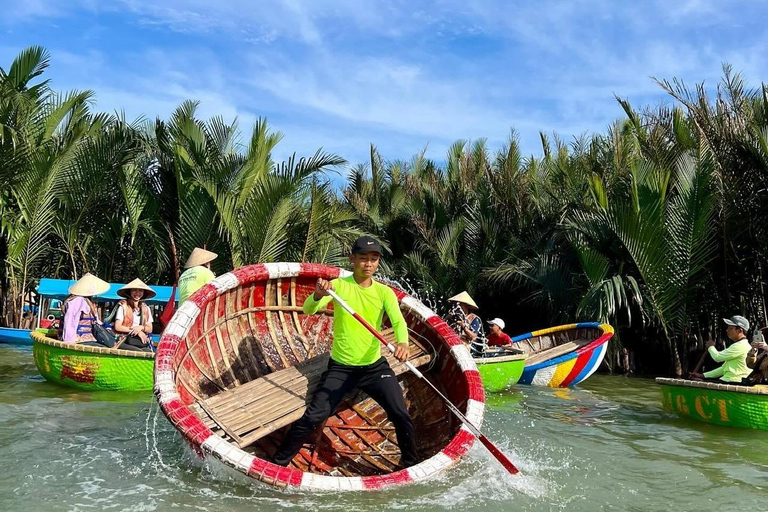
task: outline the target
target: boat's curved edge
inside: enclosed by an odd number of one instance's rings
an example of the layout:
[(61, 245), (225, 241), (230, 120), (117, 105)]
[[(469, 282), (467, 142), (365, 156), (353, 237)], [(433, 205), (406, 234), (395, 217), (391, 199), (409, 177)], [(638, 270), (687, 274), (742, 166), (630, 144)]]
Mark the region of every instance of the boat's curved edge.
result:
[(154, 362), (152, 354), (142, 354), (139, 358), (137, 352), (93, 347), (79, 346), (47, 338), (39, 333), (33, 333), (32, 353), (34, 362), (40, 373), (46, 380), (62, 386), (89, 391), (151, 391), (153, 387), (153, 370)]
[(657, 377), (655, 380), (656, 383), (664, 386), (678, 386), (725, 391), (747, 394), (760, 395), (768, 395), (768, 385), (746, 386), (735, 384), (722, 382), (700, 381), (685, 379)]
[(65, 350), (71, 351), (79, 355), (90, 354), (97, 354), (102, 356), (125, 357), (135, 359), (154, 359), (155, 354), (151, 352), (144, 352), (124, 350), (104, 347), (104, 348), (64, 342), (47, 337), (41, 333), (32, 331), (30, 336), (34, 343), (50, 346)]
[(662, 405), (665, 411), (705, 423), (719, 426), (768, 430), (768, 386), (762, 385), (753, 387), (713, 382), (693, 381), (685, 379), (657, 378), (656, 381), (660, 386), (662, 398)]
[[(172, 422), (195, 451), (201, 455), (215, 457), (227, 465), (253, 478), (278, 487), (296, 487), (309, 490), (339, 491), (344, 490), (369, 490), (426, 480), (444, 471), (458, 462), (474, 443), (474, 437), (464, 425), (445, 447), (434, 456), (414, 466), (386, 475), (362, 477), (335, 477), (312, 474), (280, 466), (252, 455), (234, 446), (212, 432), (181, 399), (175, 388), (173, 364), (174, 354), (205, 304), (232, 288), (260, 280), (300, 276), (307, 277), (333, 277), (349, 275), (347, 271), (323, 265), (299, 263), (266, 263), (246, 266), (219, 276), (196, 292), (179, 308), (161, 337), (156, 356), (154, 391), (163, 413)], [(398, 300), (435, 329), (450, 347), (450, 351), (468, 383), (468, 397), (465, 415), (469, 421), (479, 428), (483, 420), (485, 396), (480, 375), (467, 349), (452, 329), (439, 317), (422, 303), (400, 291), (395, 290)]]
[(566, 354), (525, 367), (519, 383), (550, 387), (569, 387), (584, 381), (598, 369), (606, 353), (608, 342), (614, 334), (614, 330), (612, 326), (595, 322), (583, 322), (552, 327), (514, 337), (513, 340), (519, 341), (536, 336), (540, 336), (573, 329), (597, 329), (602, 332), (595, 340)]

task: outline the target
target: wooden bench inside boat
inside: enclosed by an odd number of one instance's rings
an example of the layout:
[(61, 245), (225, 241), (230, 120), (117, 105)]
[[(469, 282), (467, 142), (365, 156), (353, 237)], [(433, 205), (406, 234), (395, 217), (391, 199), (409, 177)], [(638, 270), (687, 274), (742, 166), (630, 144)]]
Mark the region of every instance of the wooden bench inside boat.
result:
[[(197, 401), (193, 407), (209, 428), (218, 434), (229, 438), (242, 448), (252, 445), (260, 439), (297, 420), (302, 416), (313, 393), (319, 384), (322, 374), (326, 369), (330, 355), (326, 353), (293, 366), (269, 374), (234, 388), (223, 391), (206, 399)], [(409, 362), (418, 367), (428, 364), (433, 357), (411, 336), (409, 342), (410, 353)], [(404, 363), (395, 360), (391, 353), (383, 348), (386, 357), (395, 374), (399, 375), (408, 371)], [(394, 336), (391, 329), (383, 331), (384, 337), (393, 342)]]
[(585, 339), (581, 340), (577, 340), (552, 347), (533, 354), (526, 359), (526, 366), (530, 366), (543, 361), (559, 357), (573, 351), (594, 341), (593, 339)]

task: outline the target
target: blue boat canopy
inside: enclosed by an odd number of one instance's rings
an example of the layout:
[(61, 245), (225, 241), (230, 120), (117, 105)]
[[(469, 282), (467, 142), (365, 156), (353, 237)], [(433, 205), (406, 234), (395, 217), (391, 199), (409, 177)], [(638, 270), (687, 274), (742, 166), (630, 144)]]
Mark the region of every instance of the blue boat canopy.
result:
[[(77, 281), (73, 280), (62, 280), (58, 279), (42, 278), (36, 290), (37, 294), (44, 297), (65, 300), (69, 295), (68, 288)], [(148, 285), (158, 294), (151, 299), (145, 300), (149, 304), (163, 305), (167, 303), (174, 287), (168, 286)], [(116, 292), (125, 285), (121, 283), (110, 283), (110, 289), (103, 294), (98, 295), (92, 298), (96, 302), (114, 302), (122, 299)], [(178, 302), (178, 290), (173, 298)]]

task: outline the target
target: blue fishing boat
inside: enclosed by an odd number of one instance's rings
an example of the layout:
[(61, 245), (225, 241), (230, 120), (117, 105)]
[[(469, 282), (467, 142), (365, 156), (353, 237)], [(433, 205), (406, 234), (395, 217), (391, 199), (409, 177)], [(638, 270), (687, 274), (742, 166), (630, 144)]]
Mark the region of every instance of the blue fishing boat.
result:
[(29, 329), (25, 329), (5, 327), (0, 327), (0, 343), (19, 345), (31, 345), (32, 343), (30, 336), (32, 331)]

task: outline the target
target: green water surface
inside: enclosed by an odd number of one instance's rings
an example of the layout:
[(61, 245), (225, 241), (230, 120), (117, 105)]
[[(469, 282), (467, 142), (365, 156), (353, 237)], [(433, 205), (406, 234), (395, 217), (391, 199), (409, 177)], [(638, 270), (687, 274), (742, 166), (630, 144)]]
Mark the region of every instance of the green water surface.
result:
[(159, 411), (150, 393), (84, 392), (58, 387), (41, 379), (34, 365), (30, 347), (0, 346), (0, 511), (164, 511), (169, 510), (246, 511), (302, 511), (306, 510), (381, 511), (401, 510), (411, 512), (445, 510), (478, 511), (721, 511), (766, 510), (768, 501), (768, 432), (715, 427), (672, 416), (661, 409), (660, 389), (649, 379), (595, 375), (575, 389), (563, 390), (517, 386), (508, 392), (489, 394), (483, 431), (520, 467), (523, 476), (510, 477), (478, 443), (460, 465), (431, 482), (366, 493), (328, 494), (279, 490), (242, 480), (201, 464), (187, 452), (181, 439)]

